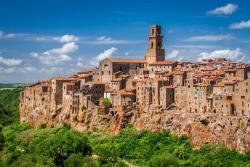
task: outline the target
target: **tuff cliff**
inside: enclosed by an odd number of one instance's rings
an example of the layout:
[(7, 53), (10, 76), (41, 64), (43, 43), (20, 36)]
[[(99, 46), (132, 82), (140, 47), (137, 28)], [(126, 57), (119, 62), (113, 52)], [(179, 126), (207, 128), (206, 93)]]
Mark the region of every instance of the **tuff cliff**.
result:
[(100, 129), (104, 129), (108, 131), (112, 134), (116, 134), (124, 127), (129, 124), (133, 124), (138, 129), (144, 129), (152, 131), (157, 131), (163, 129), (168, 129), (173, 133), (178, 135), (181, 134), (186, 134), (192, 141), (194, 147), (198, 147), (202, 144), (212, 143), (213, 144), (222, 144), (230, 148), (240, 151), (246, 151), (250, 150), (250, 128), (248, 125), (248, 117), (230, 116), (223, 116), (218, 114), (208, 113), (210, 114), (190, 113), (178, 111), (167, 111), (163, 110), (159, 107), (137, 108), (135, 106), (129, 107), (124, 107), (108, 110), (101, 107), (92, 106), (87, 109), (73, 113), (67, 112), (60, 110), (49, 112), (42, 111), (41, 108), (28, 108), (23, 105), (20, 111), (21, 122), (29, 122), (33, 127), (37, 127), (42, 123), (47, 123), (47, 127), (52, 127), (59, 126), (63, 124), (68, 124), (78, 131), (96, 131)]
[[(46, 123), (48, 127), (58, 126), (62, 124), (68, 124), (80, 131), (95, 131), (99, 129), (105, 129), (114, 134), (128, 124), (132, 124), (138, 129), (146, 129), (152, 131), (163, 129), (169, 129), (172, 133), (179, 134), (185, 134), (192, 139), (194, 148), (206, 143), (223, 144), (230, 148), (234, 148), (240, 151), (246, 151), (250, 150), (250, 100), (250, 64), (232, 61), (224, 58), (204, 59), (198, 62), (176, 61), (165, 59), (165, 52), (163, 42), (163, 34), (159, 25), (152, 25), (149, 32), (147, 50), (144, 59), (110, 58), (106, 58), (100, 61), (99, 66), (64, 77), (54, 77), (46, 81), (41, 81), (27, 86), (20, 96), (20, 111), (21, 121), (31, 123), (34, 127), (38, 127), (42, 123)], [(106, 107), (104, 103), (108, 102)]]

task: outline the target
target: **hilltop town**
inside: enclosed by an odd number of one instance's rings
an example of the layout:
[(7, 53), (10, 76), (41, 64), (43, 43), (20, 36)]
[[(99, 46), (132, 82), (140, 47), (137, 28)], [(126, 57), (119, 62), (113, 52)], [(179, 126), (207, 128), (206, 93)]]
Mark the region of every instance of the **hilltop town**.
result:
[(48, 127), (54, 127), (63, 124), (68, 124), (80, 131), (106, 129), (114, 134), (127, 125), (132, 124), (139, 129), (146, 129), (154, 131), (162, 129), (168, 129), (172, 132), (178, 134), (185, 134), (192, 139), (194, 147), (206, 143), (210, 143), (223, 144), (231, 148), (235, 148), (240, 150), (250, 150), (250, 122), (248, 118), (250, 114), (250, 65), (245, 63), (231, 61), (224, 58), (208, 59), (204, 59), (199, 62), (173, 61), (168, 59), (165, 55), (161, 26), (157, 25), (152, 25), (149, 32), (147, 50), (144, 59), (133, 59), (107, 58), (101, 61), (98, 67), (79, 72), (70, 76), (64, 77), (55, 77), (45, 81), (40, 81), (26, 87), (24, 91), (20, 93), (20, 118), (21, 122), (28, 122), (35, 127), (39, 127), (43, 122)]

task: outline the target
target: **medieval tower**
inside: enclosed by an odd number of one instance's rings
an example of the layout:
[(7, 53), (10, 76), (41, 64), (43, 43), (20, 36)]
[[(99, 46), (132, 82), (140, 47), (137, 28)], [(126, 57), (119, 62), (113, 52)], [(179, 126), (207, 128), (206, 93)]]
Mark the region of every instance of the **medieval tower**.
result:
[(150, 31), (149, 35), (148, 44), (147, 52), (145, 58), (148, 64), (153, 63), (159, 61), (164, 61), (165, 59), (165, 49), (161, 48), (163, 47), (163, 37), (161, 33), (161, 26), (157, 25), (152, 25)]

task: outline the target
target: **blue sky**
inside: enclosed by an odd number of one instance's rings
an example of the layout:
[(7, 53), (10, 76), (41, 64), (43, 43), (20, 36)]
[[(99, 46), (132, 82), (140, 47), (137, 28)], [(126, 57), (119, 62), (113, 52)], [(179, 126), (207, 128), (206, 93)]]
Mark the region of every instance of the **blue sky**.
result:
[(93, 0), (44, 0), (40, 1), (30, 0), (2, 0), (0, 7), (0, 82), (33, 82), (40, 80), (48, 79), (54, 76), (63, 76), (97, 65), (100, 60), (107, 57), (134, 58), (143, 58), (147, 47), (147, 37), (150, 25), (155, 24), (162, 25), (164, 37), (164, 46), (166, 50), (166, 58), (176, 60), (198, 61), (204, 58), (208, 58), (225, 57), (233, 60), (246, 62), (250, 61), (249, 53), (250, 51), (250, 2), (246, 0), (242, 1), (204, 0), (194, 0), (190, 1), (176, 0), (169, 1), (161, 0), (128, 0), (124, 1), (110, 0), (101, 1)]

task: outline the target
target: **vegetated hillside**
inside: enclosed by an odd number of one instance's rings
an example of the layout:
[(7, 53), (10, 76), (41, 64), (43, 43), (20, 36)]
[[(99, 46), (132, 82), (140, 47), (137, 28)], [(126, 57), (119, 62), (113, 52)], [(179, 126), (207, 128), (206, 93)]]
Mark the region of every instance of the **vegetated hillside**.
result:
[(21, 87), (13, 89), (0, 89), (0, 124), (5, 126), (6, 125), (10, 124), (19, 120), (19, 111), (18, 113), (19, 106), (19, 96), (20, 92), (24, 89)]
[(129, 126), (121, 131), (117, 136), (111, 136), (102, 132), (94, 134), (80, 133), (71, 129), (68, 125), (58, 128), (45, 128), (44, 124), (38, 129), (31, 129), (27, 124), (19, 125), (6, 126), (2, 132), (6, 141), (1, 141), (1, 148), (2, 150), (0, 155), (1, 159), (0, 163), (4, 166), (68, 166), (72, 167), (87, 166), (91, 167), (106, 166), (126, 166), (130, 164), (141, 166), (163, 167), (168, 166), (186, 166), (190, 167), (195, 166), (221, 167), (230, 166), (241, 167), (250, 166), (250, 154), (241, 154), (221, 146), (205, 145), (201, 148), (197, 150), (193, 150), (191, 146), (191, 142), (184, 136), (177, 137), (172, 135), (166, 131), (155, 132), (141, 131), (137, 131), (132, 127)]
[(25, 83), (0, 83), (0, 88), (13, 88), (22, 87), (28, 85)]
[(20, 90), (7, 90), (1, 91), (1, 103), (6, 110), (5, 118), (8, 118), (9, 121), (1, 120), (4, 127), (0, 128), (0, 166), (16, 166), (20, 167), (41, 166), (89, 167), (110, 166), (121, 167), (131, 165), (141, 166), (164, 167), (170, 166), (174, 167), (182, 166), (193, 167), (191, 166), (200, 167), (219, 167), (230, 166), (241, 167), (250, 166), (250, 152), (242, 154), (218, 145), (205, 145), (196, 150), (192, 149), (191, 141), (184, 136), (176, 136), (172, 135), (167, 131), (152, 132), (146, 131), (136, 131), (133, 126), (128, 126), (121, 131), (118, 135), (112, 136), (102, 131), (94, 133), (82, 133), (75, 131), (66, 125), (58, 128), (46, 128), (46, 123), (41, 124), (38, 129), (33, 129), (27, 124), (19, 124), (17, 117), (18, 102)]

